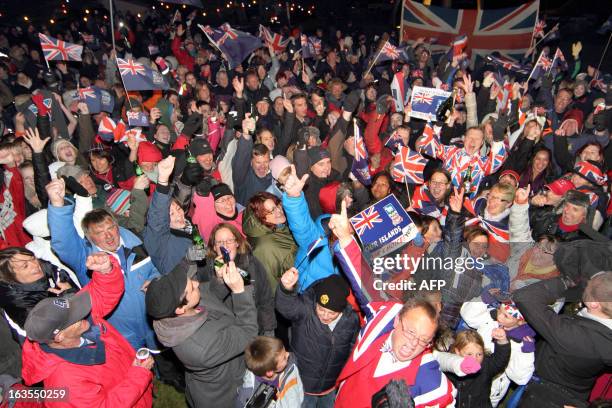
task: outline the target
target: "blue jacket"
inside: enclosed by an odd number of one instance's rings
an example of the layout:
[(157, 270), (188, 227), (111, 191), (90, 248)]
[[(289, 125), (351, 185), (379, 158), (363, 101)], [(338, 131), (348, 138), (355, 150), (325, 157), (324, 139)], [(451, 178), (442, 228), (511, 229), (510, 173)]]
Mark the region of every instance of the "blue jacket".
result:
[[(298, 246), (298, 250), (296, 255), (294, 264), (296, 267), (301, 263), (299, 267), (298, 293), (303, 293), (314, 282), (333, 274), (339, 274), (339, 270), (333, 259), (333, 255), (330, 249), (329, 242), (321, 223), (322, 221), (331, 217), (328, 213), (317, 217), (316, 222), (312, 220), (303, 191), (299, 197), (290, 197), (283, 193), (282, 202), (289, 227)], [(309, 245), (315, 241), (318, 237), (323, 237), (322, 246), (320, 249), (316, 249), (307, 259), (304, 259), (308, 250)]]
[[(125, 281), (125, 292), (120, 302), (107, 320), (128, 340), (135, 350), (141, 347), (158, 348), (155, 336), (146, 313), (145, 300), (145, 294), (141, 289), (144, 283), (153, 279), (160, 275), (145, 250), (141, 240), (129, 230), (120, 227), (121, 245), (115, 254), (119, 258)], [(86, 267), (86, 259), (89, 254), (101, 251), (94, 244), (78, 235), (73, 223), (74, 203), (66, 199), (67, 204), (62, 207), (48, 206), (48, 223), (51, 235), (51, 246), (60, 259), (74, 271), (82, 286), (86, 285), (91, 279)]]
[(190, 238), (178, 236), (171, 233), (169, 211), (171, 200), (168, 186), (158, 185), (154, 193), (147, 215), (147, 224), (143, 233), (143, 239), (146, 250), (150, 254), (154, 265), (163, 274), (169, 273), (184, 257), (192, 243)]

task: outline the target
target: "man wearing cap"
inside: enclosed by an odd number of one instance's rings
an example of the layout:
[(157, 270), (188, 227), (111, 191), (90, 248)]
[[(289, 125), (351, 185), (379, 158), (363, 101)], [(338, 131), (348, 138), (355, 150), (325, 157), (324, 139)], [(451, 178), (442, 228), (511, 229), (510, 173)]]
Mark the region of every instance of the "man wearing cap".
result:
[(110, 315), (109, 320), (135, 349), (145, 346), (153, 348), (157, 347), (154, 334), (146, 318), (143, 291), (151, 280), (159, 274), (147, 253), (141, 240), (129, 230), (119, 226), (115, 217), (105, 209), (95, 209), (85, 214), (81, 222), (85, 237), (83, 238), (78, 234), (73, 222), (74, 204), (72, 200), (65, 197), (65, 184), (63, 179), (52, 181), (47, 187), (47, 192), (50, 202), (47, 219), (51, 236), (51, 247), (61, 260), (75, 272), (81, 285), (86, 285), (91, 279), (86, 263), (87, 256), (94, 252), (103, 251), (110, 254), (121, 263), (126, 289), (119, 303)]
[(238, 230), (242, 232), (242, 220), (245, 207), (236, 202), (236, 198), (227, 184), (221, 183), (213, 186), (210, 190), (210, 194), (205, 196), (198, 194), (194, 194), (193, 201), (195, 208), (192, 217), (193, 223), (198, 226), (201, 236), (208, 239), (212, 230), (218, 223), (225, 222), (233, 224)]
[(347, 283), (339, 275), (332, 275), (315, 283), (300, 296), (294, 291), (299, 275), (297, 269), (291, 268), (281, 277), (281, 284), (276, 292), (276, 308), (280, 314), (292, 322), (291, 346), (295, 354), (305, 393), (305, 401), (304, 406), (333, 407), (335, 396), (335, 382), (351, 351), (359, 329), (359, 318), (347, 301), (349, 292)]
[(269, 168), (270, 158), (270, 151), (264, 144), (253, 144), (252, 136), (255, 129), (255, 122), (253, 118), (248, 118), (243, 121), (243, 130), (241, 135), (238, 139), (236, 152), (232, 160), (232, 176), (236, 198), (241, 205), (245, 206), (253, 195), (258, 192), (266, 190), (272, 182)]
[[(154, 320), (154, 329), (161, 343), (167, 347), (171, 347), (186, 369), (186, 398), (189, 406), (194, 407), (214, 406), (221, 408), (234, 408), (238, 391), (245, 373), (245, 363), (242, 355), (247, 345), (257, 334), (258, 326), (252, 286), (246, 286), (233, 261), (222, 267), (219, 272), (223, 281), (214, 279), (210, 282), (200, 283), (193, 279), (198, 267), (183, 261), (167, 275), (150, 283), (146, 296), (147, 311)], [(231, 292), (231, 309), (227, 307), (219, 297), (220, 289), (217, 285), (228, 286)]]
[[(23, 345), (23, 365), (22, 374), (25, 384), (30, 385), (42, 382), (46, 389), (65, 389), (65, 399), (56, 405), (80, 407), (111, 406), (152, 407), (152, 377), (153, 358), (141, 360), (135, 358), (135, 350), (117, 330), (104, 317), (110, 313), (119, 302), (124, 292), (124, 281), (119, 263), (106, 253), (93, 253), (86, 258), (86, 269), (93, 271), (92, 279), (83, 289), (71, 297), (50, 298), (42, 300), (31, 310), (25, 323), (27, 339)], [(50, 401), (45, 401), (46, 406), (55, 405)]]

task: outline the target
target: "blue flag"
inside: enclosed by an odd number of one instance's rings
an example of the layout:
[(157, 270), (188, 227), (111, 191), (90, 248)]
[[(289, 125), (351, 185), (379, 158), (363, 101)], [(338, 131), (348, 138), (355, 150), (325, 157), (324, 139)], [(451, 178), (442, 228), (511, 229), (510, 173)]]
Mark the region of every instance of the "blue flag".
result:
[(80, 101), (86, 103), (90, 114), (95, 114), (101, 112), (101, 99), (96, 91), (93, 87), (89, 87), (85, 88), (79, 88), (77, 91), (77, 96)]
[(99, 98), (101, 106), (101, 111), (109, 113), (112, 113), (114, 109), (114, 102), (115, 104), (114, 97), (106, 90), (95, 86), (91, 87), (96, 91), (96, 93)]
[(125, 87), (127, 91), (136, 90), (166, 90), (169, 86), (163, 75), (147, 66), (139, 63), (132, 59), (123, 59), (117, 58), (117, 64)]
[(233, 29), (228, 23), (224, 23), (218, 29), (214, 29), (209, 26), (204, 27), (200, 26), (211, 42), (223, 55), (228, 62), (230, 70), (239, 65), (254, 51), (259, 48), (263, 47), (262, 41), (255, 36), (248, 33)]
[(149, 119), (147, 114), (143, 112), (137, 112), (127, 111), (126, 114), (128, 121), (128, 125), (132, 127), (148, 127), (149, 125)]
[(415, 86), (413, 89), (411, 99), (411, 111), (410, 116), (418, 119), (429, 120), (436, 118), (436, 113), (439, 107), (444, 101), (451, 96), (451, 93), (440, 89)]
[(365, 186), (371, 185), (371, 176), (369, 171), (368, 154), (362, 137), (356, 122), (354, 122), (354, 148), (355, 146), (354, 159), (352, 165), (351, 171), (358, 181)]
[(404, 246), (410, 242), (416, 235), (418, 231), (416, 226), (395, 195), (391, 194), (351, 218), (350, 221), (360, 240), (366, 250), (370, 252), (373, 257), (378, 257), (383, 256)]

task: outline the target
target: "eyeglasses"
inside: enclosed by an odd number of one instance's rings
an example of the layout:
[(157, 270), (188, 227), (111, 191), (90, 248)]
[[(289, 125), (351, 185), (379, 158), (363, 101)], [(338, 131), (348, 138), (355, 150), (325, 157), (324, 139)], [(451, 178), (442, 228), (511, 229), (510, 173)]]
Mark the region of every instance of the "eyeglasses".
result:
[(265, 210), (266, 215), (270, 215), (277, 211), (279, 212), (282, 211), (282, 206), (277, 204), (278, 205), (274, 205), (274, 207), (270, 210)]
[(215, 246), (223, 246), (232, 245), (236, 244), (237, 240), (234, 238), (230, 239), (229, 239), (221, 241), (217, 241), (215, 242)]
[(428, 340), (418, 337), (417, 334), (410, 330), (406, 330), (404, 327), (403, 322), (400, 321), (401, 330), (400, 332), (405, 339), (412, 345), (416, 344), (420, 347), (425, 348), (430, 347), (432, 343), (431, 339)]
[(430, 181), (429, 182), (430, 186), (437, 187), (444, 187), (448, 185), (450, 183), (446, 182)]

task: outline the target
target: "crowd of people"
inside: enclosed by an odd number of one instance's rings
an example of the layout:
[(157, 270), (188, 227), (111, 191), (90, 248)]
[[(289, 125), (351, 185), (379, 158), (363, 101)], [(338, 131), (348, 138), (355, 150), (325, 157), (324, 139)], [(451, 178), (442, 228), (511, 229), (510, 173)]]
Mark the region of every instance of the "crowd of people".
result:
[[(188, 15), (178, 21), (153, 13), (146, 16), (123, 15), (113, 34), (100, 14), (81, 24), (0, 28), (0, 204), (0, 307), (3, 312), (0, 369), (1, 406), (153, 406), (154, 377), (184, 393), (188, 407), (265, 407), (273, 399), (278, 407), (548, 407), (609, 407), (612, 396), (612, 205), (610, 194), (612, 159), (612, 80), (581, 61), (581, 43), (573, 43), (569, 70), (554, 72), (535, 81), (481, 61), (471, 69), (461, 62), (465, 55), (435, 57), (424, 38), (400, 45), (410, 58), (375, 64), (372, 58), (390, 37), (371, 38), (351, 27), (347, 32), (315, 31), (322, 46), (309, 59), (300, 54), (300, 29), (282, 32), (291, 41), (285, 50), (264, 45), (233, 70)], [(386, 256), (479, 261), (459, 270), (442, 262), (372, 273), (374, 260), (352, 228), (350, 218), (391, 194), (398, 199), (418, 229), (417, 237)], [(432, 123), (412, 117), (409, 105), (399, 110), (391, 93), (391, 81), (401, 71), (407, 88), (419, 86), (453, 89), (453, 108)], [(126, 91), (115, 58), (132, 59), (163, 74), (170, 87), (162, 91)], [(392, 171), (400, 145), (427, 157), (423, 184), (399, 183)], [(37, 32), (84, 45), (82, 62), (44, 61)], [(423, 290), (374, 289), (373, 281), (382, 277), (388, 282), (443, 282)], [(104, 90), (113, 102), (94, 113), (79, 93), (83, 89)], [(362, 134), (370, 185), (351, 171)], [(32, 388), (67, 391), (62, 399), (49, 392), (42, 403), (26, 396)], [(128, 116), (145, 112), (148, 126), (130, 127)], [(499, 75), (511, 84), (508, 107), (498, 103), (504, 88)]]

